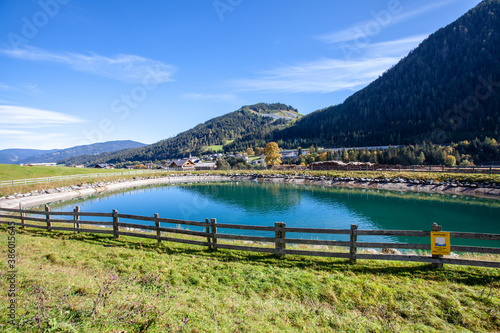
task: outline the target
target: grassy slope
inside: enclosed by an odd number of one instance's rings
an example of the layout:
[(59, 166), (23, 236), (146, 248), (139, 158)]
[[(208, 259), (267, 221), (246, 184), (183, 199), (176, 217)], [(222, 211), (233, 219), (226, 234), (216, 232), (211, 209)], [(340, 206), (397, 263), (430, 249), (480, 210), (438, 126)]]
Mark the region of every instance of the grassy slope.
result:
[[(66, 233), (27, 230), (17, 233), (18, 322), (22, 325), (19, 330), (5, 325), (7, 300), (5, 291), (0, 294), (0, 330), (7, 332), (51, 331), (110, 332), (248, 332), (306, 331), (311, 332), (343, 331), (410, 332), (414, 331), (489, 332), (500, 330), (500, 271), (494, 269), (448, 266), (440, 270), (432, 270), (428, 265), (411, 263), (362, 261), (353, 267), (342, 260), (291, 256), (281, 260), (269, 255), (223, 250), (214, 253), (195, 246), (156, 242), (125, 237), (115, 240), (107, 236), (78, 235)], [(6, 259), (6, 231), (0, 230), (0, 253)], [(0, 272), (5, 275), (6, 263), (4, 259), (0, 263)], [(1, 278), (1, 288), (6, 291), (5, 278)]]
[(21, 179), (30, 178), (47, 177), (63, 175), (84, 174), (95, 173), (113, 172), (117, 170), (110, 170), (90, 168), (55, 167), (37, 166), (30, 167), (8, 164), (0, 164), (0, 180), (6, 180)]

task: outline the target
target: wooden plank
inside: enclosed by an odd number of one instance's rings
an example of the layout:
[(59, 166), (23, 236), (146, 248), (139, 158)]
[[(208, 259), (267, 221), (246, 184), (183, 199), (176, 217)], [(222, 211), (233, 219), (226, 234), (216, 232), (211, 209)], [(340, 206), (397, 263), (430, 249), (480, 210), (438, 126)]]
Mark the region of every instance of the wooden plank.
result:
[(190, 221), (173, 219), (161, 218), (157, 219), (161, 222), (174, 224), (189, 225), (194, 226), (198, 226), (205, 227), (205, 223), (203, 222)]
[(161, 240), (179, 243), (189, 244), (194, 245), (204, 246), (208, 246), (209, 243), (205, 242), (192, 240), (186, 239), (182, 239), (167, 237), (162, 236), (161, 239)]
[(157, 239), (157, 236), (155, 235), (150, 235), (142, 233), (138, 233), (130, 232), (120, 231), (119, 234), (121, 236), (127, 236), (143, 238), (153, 239)]
[[(79, 219), (80, 221), (80, 217), (77, 215), (75, 215), (74, 218), (74, 227), (77, 231), (75, 232), (79, 233), (80, 226)], [(80, 206), (76, 206), (74, 210), (75, 213), (78, 213), (80, 210)]]
[(136, 220), (149, 221), (155, 222), (155, 218), (154, 217), (142, 216), (138, 215), (122, 214), (118, 214), (119, 219), (120, 218)]
[(355, 264), (357, 260), (357, 238), (358, 226), (354, 224), (351, 225), (350, 243), (350, 247), (349, 249), (350, 255), (349, 259), (351, 264)]
[(140, 229), (147, 230), (152, 230), (156, 231), (157, 230), (156, 226), (148, 225), (135, 224), (129, 223), (119, 222), (118, 225), (120, 227), (124, 227)]
[(479, 247), (467, 246), (455, 246), (451, 245), (451, 251), (460, 252), (479, 253), (483, 253), (500, 254), (500, 248)]
[(69, 227), (52, 227), (51, 230), (66, 231), (76, 231), (77, 229)]
[(51, 217), (50, 212), (50, 207), (47, 205), (45, 205), (46, 218), (47, 228), (48, 231), (52, 231), (51, 230), (52, 225), (50, 215)]
[(361, 235), (371, 235), (392, 236), (405, 236), (426, 237), (430, 237), (430, 231), (426, 231), (406, 230), (358, 230), (357, 232), (358, 236)]
[(357, 255), (357, 259), (378, 260), (383, 260), (402, 261), (425, 262), (431, 263), (435, 262), (438, 263), (440, 259), (435, 259), (429, 256), (398, 255), (382, 254), (368, 254), (358, 253)]
[(113, 224), (113, 222), (94, 221), (92, 221), (80, 220), (79, 223), (85, 225), (95, 225), (112, 226)]
[(211, 233), (208, 233), (188, 230), (173, 228), (160, 227), (160, 231), (164, 232), (177, 234), (190, 235), (204, 237), (211, 236)]
[(296, 250), (292, 250), (286, 249), (282, 251), (284, 254), (297, 255), (309, 256), (324, 257), (329, 257), (342, 258), (349, 259), (350, 257), (350, 253), (329, 252), (325, 251), (326, 252), (318, 251), (314, 251)]
[(211, 244), (212, 250), (217, 251), (218, 249), (217, 230), (217, 223), (215, 218), (211, 218), (213, 219), (210, 219), (211, 229), (212, 242)]
[(283, 230), (286, 232), (308, 233), (327, 234), (350, 234), (350, 230), (346, 229), (334, 229), (314, 228), (293, 228), (287, 227)]
[(417, 244), (395, 243), (388, 243), (366, 242), (357, 242), (357, 247), (368, 248), (385, 248), (406, 249), (411, 249), (430, 250), (430, 244)]
[(111, 229), (107, 229), (107, 230), (103, 228), (104, 229), (89, 229), (81, 228), (80, 231), (81, 233), (85, 232), (86, 233), (91, 233), (108, 234), (113, 235), (113, 230)]
[(484, 261), (476, 260), (458, 259), (446, 258), (442, 258), (441, 261), (444, 264), (464, 265), (471, 266), (487, 267), (492, 268), (500, 268), (500, 262)]
[(275, 231), (275, 227), (261, 226), (237, 225), (239, 224), (223, 224), (217, 223), (217, 227), (222, 228), (230, 229), (247, 230), (269, 231)]
[(113, 220), (113, 228), (114, 238), (116, 239), (120, 238), (119, 227), (119, 222), (118, 213), (116, 209), (113, 209), (113, 214), (112, 212)]
[(216, 246), (219, 248), (236, 250), (245, 251), (255, 252), (274, 253), (278, 253), (278, 251), (274, 248), (262, 248), (258, 247), (242, 246), (237, 245), (221, 244), (220, 243)]
[(271, 237), (266, 237), (248, 236), (240, 235), (222, 234), (218, 233), (216, 236), (217, 239), (241, 240), (253, 241), (262, 242), (274, 243), (275, 242), (275, 238)]
[(154, 216), (156, 231), (157, 239), (158, 243), (161, 243), (161, 237), (160, 222), (158, 221), (159, 215), (158, 213), (155, 213)]
[(450, 238), (460, 238), (471, 239), (492, 240), (500, 240), (500, 234), (479, 233), (459, 232), (450, 232)]
[(349, 247), (351, 242), (347, 241), (339, 241), (319, 240), (313, 240), (297, 239), (287, 238), (287, 239), (283, 241), (288, 244), (303, 244), (314, 245), (335, 246), (342, 246)]

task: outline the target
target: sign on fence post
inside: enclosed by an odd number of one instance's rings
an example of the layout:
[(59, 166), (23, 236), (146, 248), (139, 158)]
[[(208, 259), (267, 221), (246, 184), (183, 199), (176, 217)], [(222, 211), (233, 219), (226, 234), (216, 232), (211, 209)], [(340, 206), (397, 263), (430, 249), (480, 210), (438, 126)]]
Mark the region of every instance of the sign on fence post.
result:
[(356, 246), (357, 240), (357, 232), (358, 226), (353, 224), (351, 225), (350, 242), (350, 262), (351, 264), (355, 264), (356, 262), (357, 244)]
[[(432, 227), (431, 236), (431, 250), (432, 258), (442, 258), (443, 254), (450, 254), (450, 250), (449, 245), (450, 247), (449, 233), (442, 232), (442, 226), (440, 226), (436, 223), (433, 223)], [(440, 263), (432, 263), (432, 267), (437, 268), (442, 268), (444, 264)], [(446, 234), (448, 234), (448, 239), (446, 239)], [(447, 253), (446, 252), (446, 248), (448, 248)], [(437, 234), (437, 240), (435, 239)], [(436, 245), (436, 241), (438, 242)]]

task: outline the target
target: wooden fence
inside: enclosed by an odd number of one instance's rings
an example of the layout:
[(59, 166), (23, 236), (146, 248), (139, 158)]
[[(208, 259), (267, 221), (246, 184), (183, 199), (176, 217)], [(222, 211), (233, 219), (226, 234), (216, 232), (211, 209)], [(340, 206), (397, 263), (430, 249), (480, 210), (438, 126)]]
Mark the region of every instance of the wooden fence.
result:
[(500, 174), (500, 168), (491, 166), (485, 167), (479, 167), (475, 166), (471, 167), (457, 166), (453, 167), (449, 167), (441, 165), (414, 165), (410, 166), (392, 165), (372, 164), (374, 165), (364, 164), (345, 164), (345, 165), (327, 162), (315, 162), (310, 165), (308, 169), (315, 171), (329, 171), (333, 170), (338, 171), (397, 171), (420, 172), (465, 173), (496, 174)]
[[(217, 223), (215, 219), (207, 219), (203, 222), (162, 218), (156, 213), (153, 217), (125, 214), (121, 214), (114, 210), (110, 213), (101, 213), (81, 212), (78, 206), (71, 212), (54, 212), (46, 205), (44, 211), (6, 208), (0, 208), (0, 224), (13, 224), (24, 228), (28, 227), (45, 229), (49, 231), (59, 230), (80, 233), (92, 233), (109, 234), (116, 238), (127, 236), (155, 239), (159, 242), (166, 241), (203, 246), (212, 250), (225, 249), (272, 253), (280, 256), (293, 255), (344, 258), (355, 264), (358, 259), (407, 261), (431, 263), (435, 267), (441, 267), (445, 264), (467, 265), (500, 268), (500, 261), (482, 261), (421, 254), (431, 248), (430, 241), (431, 231), (399, 230), (360, 230), (357, 225), (351, 225), (351, 229), (335, 229), (287, 227), (284, 222), (276, 222), (274, 226), (257, 226)], [(413, 244), (389, 242), (359, 242), (357, 236), (399, 236), (422, 237), (429, 239), (427, 244)], [(489, 240), (500, 241), (500, 234), (457, 232), (450, 232), (450, 238)], [(451, 245), (451, 251), (473, 253), (500, 254), (500, 248)], [(384, 254), (360, 253), (357, 248), (385, 248), (411, 250), (417, 250), (420, 254)], [(293, 233), (332, 235), (349, 235), (349, 241), (292, 238)], [(221, 229), (264, 231), (274, 233), (274, 237), (249, 236), (220, 233)], [(334, 252), (317, 250), (311, 247), (305, 249), (287, 248), (287, 244), (299, 244), (333, 247), (337, 251), (344, 246), (349, 252)], [(232, 240), (269, 243), (272, 247), (262, 247), (221, 243), (217, 240)], [(106, 221), (81, 220), (81, 217), (107, 218)], [(124, 222), (119, 219), (150, 222), (147, 225), (143, 224)], [(178, 226), (202, 227), (200, 231), (182, 229)], [(432, 231), (442, 231), (440, 226), (433, 224)], [(4, 219), (15, 220), (20, 222), (9, 222)], [(184, 238), (174, 237), (183, 234)]]
[(25, 179), (9, 180), (0, 180), (0, 187), (7, 187), (25, 185), (62, 181), (72, 180), (87, 179), (103, 177), (120, 176), (132, 175), (153, 174), (161, 173), (167, 170), (145, 169), (140, 169), (138, 170), (131, 170), (112, 172), (91, 173), (85, 174), (80, 174), (59, 176), (45, 177)]

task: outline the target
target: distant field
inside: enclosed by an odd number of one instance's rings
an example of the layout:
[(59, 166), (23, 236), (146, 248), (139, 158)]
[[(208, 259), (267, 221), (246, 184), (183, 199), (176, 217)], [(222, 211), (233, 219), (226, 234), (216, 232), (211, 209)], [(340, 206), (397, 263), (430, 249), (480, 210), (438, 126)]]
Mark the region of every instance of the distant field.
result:
[(206, 148), (207, 150), (211, 150), (217, 152), (222, 151), (223, 149), (223, 145), (211, 145)]
[(39, 166), (31, 166), (33, 167), (15, 165), (9, 164), (0, 164), (0, 180), (7, 180), (20, 179), (31, 178), (46, 177), (78, 174), (99, 173), (115, 172), (117, 170), (112, 170), (88, 168), (55, 167)]

